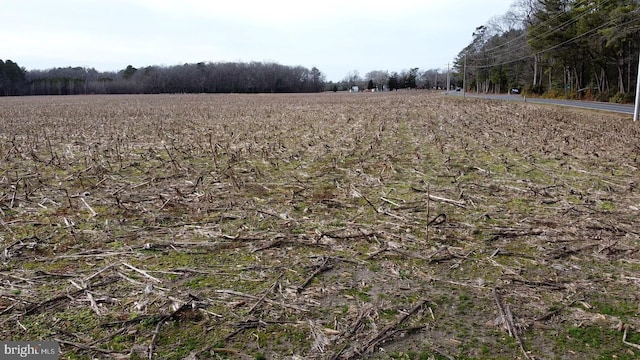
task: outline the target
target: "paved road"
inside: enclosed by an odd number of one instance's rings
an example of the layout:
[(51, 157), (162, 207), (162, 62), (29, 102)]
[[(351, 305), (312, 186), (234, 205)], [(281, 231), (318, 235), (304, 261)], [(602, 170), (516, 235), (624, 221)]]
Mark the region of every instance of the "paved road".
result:
[[(485, 94), (475, 94), (467, 93), (466, 97), (494, 99), (513, 101), (523, 101), (535, 103), (540, 103), (551, 104), (574, 107), (607, 111), (629, 114), (633, 115), (634, 111), (634, 105), (597, 102), (588, 101), (566, 100), (547, 99), (535, 98), (525, 98), (519, 95), (507, 95)], [(447, 95), (464, 96), (463, 92), (450, 91)]]

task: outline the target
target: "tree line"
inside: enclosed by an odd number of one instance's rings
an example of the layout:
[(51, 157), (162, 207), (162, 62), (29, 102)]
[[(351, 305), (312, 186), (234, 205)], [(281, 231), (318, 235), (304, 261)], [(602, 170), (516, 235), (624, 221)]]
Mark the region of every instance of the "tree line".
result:
[[(335, 82), (328, 82), (326, 89), (335, 91), (347, 90), (355, 86), (362, 90), (389, 91), (404, 89), (446, 89), (447, 83), (447, 70), (430, 69), (428, 70), (421, 70), (417, 67), (406, 70), (389, 72), (388, 70), (375, 70), (367, 72), (364, 77), (360, 76), (359, 72), (355, 70), (349, 72), (341, 81)], [(456, 85), (452, 79), (451, 86)]]
[(26, 82), (25, 74), (25, 70), (16, 63), (10, 60), (4, 61), (0, 60), (0, 96), (20, 95), (24, 89), (24, 86)]
[(477, 28), (472, 35), (472, 40), (458, 55), (455, 62), (456, 82), (460, 83), (466, 71), (467, 89), (479, 92), (504, 92), (514, 87), (520, 88), (530, 93), (559, 97), (621, 102), (633, 101), (640, 49), (640, 3), (636, 0), (517, 0), (507, 13)]
[(276, 63), (254, 62), (227, 62), (186, 64), (167, 67), (159, 66), (150, 66), (139, 68), (130, 65), (119, 71), (100, 72), (93, 68), (75, 67), (56, 68), (44, 70), (27, 70), (10, 60), (0, 61), (0, 95), (62, 95), (85, 94), (140, 94), (169, 93), (287, 93), (324, 91), (325, 85), (325, 77), (321, 71), (314, 66), (311, 70), (301, 66), (289, 66)]

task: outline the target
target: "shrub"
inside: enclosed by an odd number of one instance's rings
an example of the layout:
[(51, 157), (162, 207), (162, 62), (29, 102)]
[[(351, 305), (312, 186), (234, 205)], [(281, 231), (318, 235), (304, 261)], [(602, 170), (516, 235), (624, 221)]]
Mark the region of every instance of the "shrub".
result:
[(625, 94), (617, 92), (614, 95), (609, 97), (608, 101), (612, 103), (617, 103), (621, 104), (630, 103), (634, 102), (634, 95), (630, 93)]

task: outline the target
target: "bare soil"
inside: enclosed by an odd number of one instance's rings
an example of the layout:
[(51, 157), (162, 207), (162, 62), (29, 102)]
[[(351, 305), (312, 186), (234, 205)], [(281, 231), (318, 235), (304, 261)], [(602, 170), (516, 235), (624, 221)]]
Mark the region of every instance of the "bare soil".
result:
[(534, 359), (637, 358), (640, 353), (640, 222), (640, 125), (623, 115), (541, 105), (455, 98), (421, 91), (365, 94), (101, 96), (0, 98), (0, 340), (56, 340), (62, 344), (63, 358), (262, 359)]

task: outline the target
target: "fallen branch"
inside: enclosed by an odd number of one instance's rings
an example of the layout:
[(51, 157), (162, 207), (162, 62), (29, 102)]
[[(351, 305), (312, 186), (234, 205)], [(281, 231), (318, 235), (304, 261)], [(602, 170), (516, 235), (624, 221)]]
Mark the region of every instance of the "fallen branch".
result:
[(0, 316), (4, 315), (10, 312), (11, 312), (11, 310), (17, 305), (13, 304), (0, 311)]
[(261, 298), (257, 300), (254, 304), (249, 310), (248, 312), (249, 314), (253, 312), (257, 306), (265, 300), (266, 296), (274, 290), (282, 276), (281, 274), (280, 276), (266, 292), (265, 290), (265, 292)]
[[(230, 348), (215, 347), (216, 344), (213, 345), (210, 345), (199, 351), (193, 351), (184, 359), (199, 359), (198, 355), (203, 354), (210, 352), (229, 355), (233, 355), (233, 358), (241, 359), (242, 358), (251, 360), (255, 358), (247, 354), (243, 353), (238, 350)], [(220, 356), (215, 356), (218, 357)]]
[(557, 307), (557, 308), (539, 316), (538, 316), (532, 320), (534, 321), (544, 321), (549, 319), (563, 310), (567, 308), (572, 306), (578, 300), (573, 300), (572, 302), (567, 305), (562, 304), (564, 305)]
[(35, 273), (36, 276), (32, 278), (32, 280), (39, 279), (46, 277), (71, 278), (74, 278), (78, 276), (70, 274), (55, 273), (52, 273), (41, 270), (37, 270)]
[[(174, 249), (188, 247), (186, 248), (207, 247), (211, 247), (219, 249), (233, 249), (242, 247), (246, 247), (248, 244), (242, 241), (209, 241), (187, 242), (180, 242), (170, 241), (168, 242), (163, 242), (147, 243), (136, 249), (147, 250), (152, 250), (169, 248)], [(222, 235), (223, 238), (229, 239), (228, 235)]]
[[(247, 329), (257, 328), (261, 326), (265, 326), (266, 328), (267, 323), (261, 320), (249, 320), (241, 322), (236, 325), (237, 329), (232, 332), (225, 337), (223, 341), (227, 342), (241, 332)], [(212, 345), (204, 349), (200, 353), (205, 352), (210, 350), (214, 346)]]
[[(404, 330), (399, 328), (402, 324), (406, 322), (409, 318), (421, 309), (430, 301), (424, 300), (417, 305), (396, 322), (383, 328), (380, 332), (365, 344), (360, 351), (355, 352), (359, 355), (369, 353), (379, 345), (395, 335), (398, 332)], [(424, 326), (420, 326), (419, 329), (423, 329), (426, 325)], [(353, 356), (347, 358), (352, 358)]]
[[(290, 321), (273, 321), (257, 319), (253, 319), (251, 320), (243, 321), (233, 325), (238, 328), (224, 338), (225, 343), (239, 333), (247, 329), (257, 328), (263, 326), (261, 327), (266, 327), (267, 325), (274, 324), (295, 324), (298, 322)], [(208, 351), (206, 350), (212, 348), (204, 348), (201, 352)]]
[(495, 287), (493, 291), (494, 298), (498, 308), (499, 312), (500, 319), (503, 325), (507, 331), (510, 337), (517, 337), (517, 330), (514, 323), (512, 314), (509, 308), (504, 306), (500, 297), (497, 289)]
[(230, 355), (234, 355), (238, 357), (243, 357), (249, 359), (254, 359), (254, 357), (247, 354), (242, 353), (239, 351), (234, 349), (228, 348), (216, 348), (214, 347), (208, 350), (211, 351), (215, 353), (218, 353)]
[(160, 330), (163, 325), (171, 316), (172, 315), (166, 315), (159, 321), (154, 330), (152, 338), (150, 343), (148, 347), (148, 354), (147, 352), (148, 359), (152, 359), (154, 354), (155, 347)]
[(364, 326), (366, 322), (366, 318), (371, 316), (374, 311), (374, 307), (368, 304), (364, 304), (359, 310), (358, 315), (351, 325), (348, 327), (349, 331), (345, 335), (344, 337), (348, 342), (337, 351), (329, 360), (336, 360), (342, 357), (342, 355), (352, 343), (351, 340), (352, 336), (358, 332), (360, 328)]
[(391, 248), (391, 247), (386, 250), (391, 251), (403, 255), (410, 258), (414, 258), (424, 260), (428, 260), (428, 259), (420, 254), (416, 253), (413, 253), (402, 249), (396, 248)]
[(374, 252), (370, 254), (369, 253), (368, 260), (371, 260), (376, 257), (380, 254), (390, 249), (388, 247), (385, 243), (385, 246)]
[(315, 255), (311, 255), (310, 258), (319, 257), (323, 258), (327, 258), (333, 261), (347, 262), (348, 263), (360, 265), (366, 265), (366, 262), (361, 261), (356, 259), (349, 259), (339, 256), (335, 256)]
[[(269, 249), (275, 247), (283, 245), (292, 245), (305, 246), (325, 248), (328, 246), (321, 244), (314, 240), (303, 238), (305, 237), (295, 237), (294, 239), (290, 239), (280, 238), (276, 240), (271, 241), (259, 247), (252, 250), (253, 253)], [(246, 243), (242, 246), (247, 246)]]
[(640, 350), (640, 345), (638, 344), (632, 343), (627, 341), (627, 334), (629, 327), (630, 326), (625, 324), (624, 327), (624, 331), (622, 340), (623, 344), (633, 347), (639, 350)]
[(121, 328), (104, 337), (95, 340), (88, 344), (90, 346), (95, 346), (99, 344), (104, 344), (109, 342), (115, 338), (116, 337), (124, 333), (131, 331), (131, 328), (125, 327), (121, 327)]
[(82, 350), (99, 352), (100, 353), (107, 354), (124, 353), (121, 351), (119, 351), (101, 348), (96, 346), (87, 345), (85, 344), (68, 341), (58, 338), (54, 338), (54, 341), (58, 342), (60, 344), (69, 345), (77, 348)]
[(0, 217), (0, 225), (2, 225), (10, 234), (14, 235), (14, 232), (12, 230), (4, 220)]
[[(374, 352), (377, 347), (400, 332), (415, 332), (423, 329), (428, 325), (422, 325), (406, 328), (400, 328), (407, 320), (425, 306), (429, 301), (424, 299), (396, 322), (385, 327), (363, 345), (359, 347), (353, 345), (348, 351), (344, 351), (349, 347), (348, 343), (331, 357), (331, 360), (343, 359), (347, 360), (355, 358), (361, 358), (363, 355)], [(348, 339), (356, 333), (357, 329), (364, 324), (364, 319), (370, 315), (373, 309), (371, 308), (365, 308), (365, 311), (361, 311), (350, 331), (344, 338)]]
[(554, 282), (546, 281), (534, 281), (513, 277), (515, 276), (511, 276), (506, 278), (506, 280), (510, 280), (513, 283), (519, 283), (527, 285), (536, 288), (543, 286), (545, 287), (549, 287), (555, 290), (561, 290), (565, 289), (565, 286), (561, 284), (558, 284)]
[(494, 241), (500, 238), (511, 238), (529, 236), (535, 236), (542, 235), (545, 231), (538, 229), (529, 229), (525, 230), (517, 229), (502, 229), (491, 233), (492, 237), (490, 241)]
[(68, 255), (60, 255), (50, 259), (48, 257), (47, 261), (54, 261), (60, 259), (68, 259), (91, 258), (100, 258), (114, 256), (131, 256), (134, 254), (131, 252), (114, 252), (99, 250), (94, 251)]
[(426, 190), (414, 187), (411, 187), (411, 189), (417, 192), (426, 193), (428, 194), (428, 199), (433, 200), (431, 201), (441, 202), (465, 209), (467, 204), (463, 201), (459, 201), (442, 197), (437, 196), (430, 194), (428, 190)]
[(119, 321), (100, 324), (99, 327), (123, 327), (127, 325), (138, 323), (144, 321), (149, 324), (154, 323), (163, 319), (167, 315), (160, 315), (156, 314), (154, 315), (141, 315), (131, 319)]
[(90, 280), (99, 275), (105, 271), (109, 269), (113, 266), (113, 264), (109, 264), (99, 270), (95, 273), (88, 277), (84, 279), (85, 282)]
[(467, 253), (467, 254), (460, 258), (461, 259), (454, 264), (449, 267), (450, 270), (453, 269), (457, 268), (476, 251), (474, 249)]
[(276, 247), (277, 247), (283, 244), (285, 240), (281, 239), (276, 239), (276, 240), (268, 242), (268, 243), (253, 250), (252, 251), (253, 253), (258, 252)]
[(169, 320), (177, 318), (177, 315), (183, 311), (188, 309), (192, 309), (197, 307), (196, 303), (193, 301), (197, 300), (192, 297), (192, 300), (183, 304), (176, 309), (170, 315), (166, 315), (160, 318), (154, 330), (152, 338), (147, 351), (148, 359), (152, 359), (154, 356), (155, 345), (160, 332), (161, 327)]
[(503, 249), (498, 248), (492, 253), (493, 254), (489, 257), (492, 258), (496, 256), (503, 256), (520, 257), (520, 258), (532, 260), (536, 261), (539, 260), (535, 257), (531, 255), (520, 253), (511, 252), (503, 250)]
[(85, 197), (80, 197), (80, 199), (84, 205), (91, 213), (93, 217), (97, 216), (97, 214), (95, 210), (88, 204), (84, 198)]
[(339, 231), (347, 230), (346, 228), (344, 229), (338, 230), (330, 232), (323, 232), (320, 236), (321, 239), (324, 236), (335, 239), (339, 239), (343, 240), (347, 239), (366, 238), (378, 234), (377, 232), (370, 232), (368, 233), (359, 228), (357, 229), (358, 233), (351, 233), (349, 232), (345, 234), (338, 234)]
[(102, 314), (100, 309), (98, 306), (96, 301), (91, 293), (91, 292), (87, 291), (86, 293), (88, 301), (89, 299), (91, 309), (95, 312), (98, 317), (102, 316)]
[(333, 269), (333, 264), (330, 264), (330, 258), (325, 258), (324, 262), (305, 280), (303, 284), (302, 284), (297, 288), (297, 292), (302, 292), (311, 282), (316, 276), (323, 272)]
[[(223, 289), (221, 290), (216, 290), (216, 294), (217, 293), (232, 295), (243, 297), (255, 300), (260, 300), (260, 297), (232, 290)], [(262, 300), (271, 304), (300, 311), (306, 312), (310, 311), (308, 309), (302, 308), (295, 305), (290, 305), (285, 303), (279, 302), (265, 298)]]
[(59, 301), (64, 300), (68, 300), (73, 297), (81, 294), (86, 291), (100, 287), (108, 285), (117, 281), (119, 279), (116, 277), (111, 277), (99, 283), (91, 285), (88, 285), (85, 287), (69, 293), (58, 295), (34, 305), (33, 305), (26, 310), (25, 315), (29, 315), (34, 313), (41, 308), (45, 309)]
[(145, 271), (137, 268), (127, 263), (122, 262), (124, 263), (121, 264), (129, 268), (158, 283), (162, 283), (162, 281), (152, 276)]
[(399, 207), (401, 206), (397, 203), (391, 200), (384, 197), (380, 197), (381, 200), (397, 207)]
[[(426, 258), (429, 262), (430, 263), (438, 263), (450, 260), (461, 257), (462, 256), (451, 252), (447, 246), (443, 246), (430, 255)], [(439, 257), (434, 257), (445, 250), (447, 254)]]
[(385, 246), (369, 255), (368, 258), (370, 260), (374, 258), (380, 254), (387, 251), (392, 252), (394, 252), (400, 255), (402, 255), (409, 258), (414, 258), (424, 260), (429, 260), (429, 259), (417, 253), (413, 253), (405, 250), (394, 247), (392, 247), (387, 244)]
[(524, 348), (523, 344), (518, 334), (518, 330), (515, 325), (513, 318), (513, 315), (509, 307), (503, 305), (497, 288), (493, 288), (493, 293), (499, 312), (500, 317), (510, 337), (514, 338), (516, 341), (525, 358), (531, 360), (531, 358), (528, 354)]
[(592, 243), (594, 244), (588, 244), (584, 246), (576, 248), (568, 248), (564, 246), (562, 246), (559, 248), (551, 252), (546, 256), (549, 256), (551, 260), (552, 259), (558, 259), (566, 257), (587, 249), (599, 246), (601, 244), (597, 243)]
[(445, 203), (459, 207), (465, 209), (467, 204), (463, 201), (458, 201), (446, 198), (436, 196), (429, 194), (429, 199), (436, 201)]
[(354, 193), (355, 197), (360, 197), (364, 199), (369, 206), (373, 209), (376, 214), (381, 212), (380, 211), (378, 208), (375, 207), (375, 206), (368, 198), (359, 191), (356, 188), (352, 187), (352, 193), (353, 195)]

